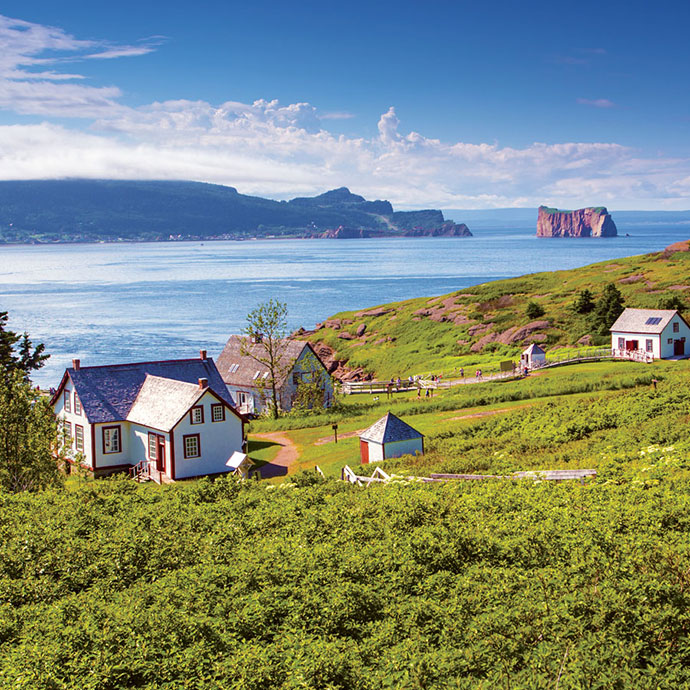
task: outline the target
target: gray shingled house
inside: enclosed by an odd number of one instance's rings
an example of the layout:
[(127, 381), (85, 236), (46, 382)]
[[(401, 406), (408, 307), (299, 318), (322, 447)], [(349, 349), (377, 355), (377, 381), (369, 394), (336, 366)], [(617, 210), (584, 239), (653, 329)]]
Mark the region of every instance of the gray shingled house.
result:
[(422, 434), (390, 412), (384, 416), (360, 434), (360, 451), (362, 465), (386, 459), (399, 457), (406, 454), (424, 453), (424, 438)]
[[(262, 358), (266, 355), (265, 347), (259, 342), (253, 342), (249, 337), (231, 335), (217, 361), (218, 369), (227, 389), (236, 402), (238, 410), (244, 414), (260, 414), (265, 411), (270, 400), (270, 371), (266, 365), (256, 361), (252, 355)], [(285, 411), (291, 410), (296, 398), (299, 386), (304, 383), (315, 383), (323, 390), (323, 403), (326, 408), (331, 405), (333, 398), (333, 382), (325, 366), (318, 356), (307, 342), (289, 339), (283, 341), (276, 380), (280, 408)]]
[(51, 403), (63, 431), (61, 456), (70, 463), (78, 462), (97, 477), (131, 468), (157, 482), (233, 471), (226, 463), (235, 451), (243, 450), (243, 417), (234, 408), (233, 401), (212, 360), (201, 350), (201, 358), (85, 367), (76, 358), (65, 372)]
[(683, 317), (675, 310), (645, 309), (626, 308), (611, 327), (611, 348), (616, 356), (625, 358), (642, 355), (650, 359), (655, 358), (667, 359), (676, 357), (683, 358), (689, 356), (690, 327)]

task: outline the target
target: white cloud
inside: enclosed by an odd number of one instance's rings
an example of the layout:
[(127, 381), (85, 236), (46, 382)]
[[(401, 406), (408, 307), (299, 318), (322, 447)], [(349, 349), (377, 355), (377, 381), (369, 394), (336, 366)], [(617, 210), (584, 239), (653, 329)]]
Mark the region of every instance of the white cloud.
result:
[(611, 108), (615, 107), (615, 103), (608, 99), (603, 98), (595, 99), (577, 98), (576, 101), (578, 104), (587, 105), (594, 107), (601, 108)]
[[(368, 138), (332, 134), (325, 123), (350, 113), (322, 113), (310, 103), (281, 104), (276, 100), (261, 99), (249, 104), (229, 100), (218, 105), (184, 99), (156, 102), (135, 109), (124, 104), (118, 87), (89, 86), (76, 74), (60, 72), (60, 66), (78, 59), (115, 58), (148, 52), (154, 38), (137, 47), (78, 40), (59, 29), (0, 17), (0, 42), (9, 47), (0, 54), (0, 108), (44, 117), (43, 124), (0, 126), (0, 179), (81, 177), (128, 179), (188, 179), (236, 186), (241, 192), (280, 198), (318, 193), (344, 185), (369, 198), (387, 198), (398, 208), (430, 207), (467, 208), (550, 205), (581, 206), (602, 203), (614, 208), (690, 208), (690, 163), (687, 159), (643, 158), (635, 150), (612, 143), (534, 143), (519, 149), (492, 143), (444, 142), (414, 131), (405, 132), (393, 106), (380, 116), (376, 137)], [(88, 132), (51, 122), (54, 117), (82, 117), (89, 123)], [(611, 103), (604, 98), (586, 105)]]

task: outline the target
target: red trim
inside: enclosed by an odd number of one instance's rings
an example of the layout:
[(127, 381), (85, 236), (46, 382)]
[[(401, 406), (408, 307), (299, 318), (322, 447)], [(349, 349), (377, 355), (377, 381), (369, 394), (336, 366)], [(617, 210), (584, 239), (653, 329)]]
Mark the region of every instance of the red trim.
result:
[(95, 432), (95, 425), (92, 424), (90, 428), (91, 430), (91, 452), (92, 456), (91, 460), (92, 460), (91, 466), (94, 471), (96, 468), (96, 459), (97, 455), (96, 451)]
[[(204, 424), (205, 420), (204, 415), (204, 409), (203, 405), (195, 405), (190, 408), (189, 412), (190, 418), (190, 425), (195, 425)], [(201, 419), (198, 423), (194, 421), (194, 410), (199, 409), (201, 410)]]
[(170, 454), (171, 467), (171, 471), (170, 475), (173, 480), (177, 479), (176, 478), (175, 473), (175, 452), (174, 437), (174, 433), (172, 430), (169, 434)]
[[(211, 423), (224, 422), (225, 420), (225, 409), (223, 405), (219, 403), (212, 403), (211, 406)], [(222, 419), (214, 419), (214, 409), (220, 408), (222, 412)]]
[[(84, 430), (83, 426), (78, 424), (74, 424), (75, 436), (75, 450), (83, 453), (85, 449), (85, 445)], [(77, 429), (81, 429), (81, 439), (82, 447), (80, 450), (78, 446)]]
[[(183, 455), (185, 459), (197, 459), (201, 457), (201, 453), (200, 434), (191, 434), (183, 435)], [(186, 438), (196, 437), (197, 441), (197, 448), (198, 454), (194, 456), (188, 456), (187, 453)]]
[[(122, 452), (122, 434), (121, 425), (110, 425), (101, 427), (102, 429), (102, 454), (117, 454)], [(106, 451), (105, 434), (106, 430), (110, 429), (118, 429), (118, 451)]]

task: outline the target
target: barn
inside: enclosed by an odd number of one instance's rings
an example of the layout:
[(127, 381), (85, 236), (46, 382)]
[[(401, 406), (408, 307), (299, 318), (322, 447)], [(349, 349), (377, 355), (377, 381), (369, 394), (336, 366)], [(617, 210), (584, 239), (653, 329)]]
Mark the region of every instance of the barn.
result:
[(360, 434), (360, 451), (362, 465), (387, 459), (399, 457), (407, 454), (424, 453), (424, 438), (422, 434), (390, 412)]

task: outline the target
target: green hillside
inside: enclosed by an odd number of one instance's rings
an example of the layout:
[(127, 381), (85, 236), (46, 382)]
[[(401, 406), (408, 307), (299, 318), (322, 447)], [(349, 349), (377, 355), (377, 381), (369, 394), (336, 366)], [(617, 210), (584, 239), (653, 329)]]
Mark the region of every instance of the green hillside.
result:
[(590, 290), (595, 304), (610, 283), (619, 290), (627, 307), (656, 308), (690, 299), (690, 253), (685, 245), (685, 251), (670, 251), (618, 259), (571, 270), (539, 273), (482, 284), (440, 297), (420, 298), (337, 314), (323, 322), (315, 331), (304, 333), (302, 337), (316, 343), (323, 343), (335, 352), (335, 358), (346, 363), (348, 370), (360, 368), (381, 378), (431, 372), (451, 374), (458, 368), (494, 364), (503, 359), (514, 359), (527, 344), (536, 341), (547, 349), (609, 343), (608, 325), (597, 321), (596, 309), (579, 314), (574, 308), (580, 292)]

